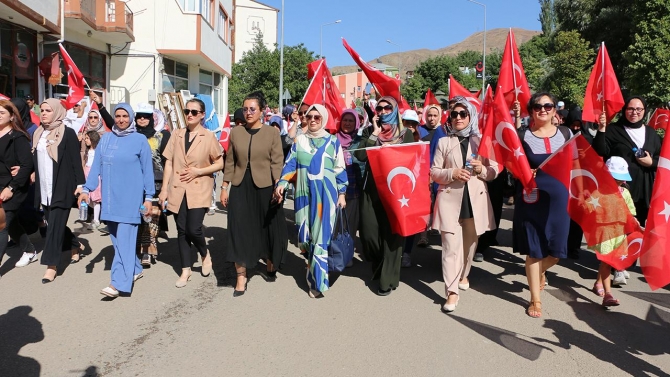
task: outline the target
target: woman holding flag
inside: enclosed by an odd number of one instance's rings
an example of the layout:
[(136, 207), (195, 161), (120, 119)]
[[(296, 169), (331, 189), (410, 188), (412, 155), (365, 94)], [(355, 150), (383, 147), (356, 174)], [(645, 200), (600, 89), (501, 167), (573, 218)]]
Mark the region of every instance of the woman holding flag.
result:
[[(398, 287), (400, 274), (402, 252), (405, 241), (405, 237), (392, 232), (392, 228), (378, 192), (370, 167), (365, 149), (360, 149), (353, 154), (359, 160), (366, 163), (362, 191), (360, 199), (360, 236), (365, 257), (372, 263), (373, 280), (379, 280), (378, 296), (386, 296)], [(415, 142), (412, 133), (401, 127), (397, 101), (392, 96), (385, 96), (380, 98), (375, 107), (377, 116), (373, 118), (372, 125), (364, 130), (360, 141), (359, 148)]]
[(442, 309), (445, 313), (454, 311), (459, 301), (459, 290), (467, 290), (469, 286), (468, 277), (477, 245), (478, 236), (496, 227), (492, 207), (485, 182), (494, 180), (497, 175), (497, 163), (487, 160), (474, 158), (478, 151), (481, 138), (478, 126), (477, 109), (463, 97), (459, 97), (450, 113), (451, 122), (447, 127), (447, 136), (439, 140), (431, 169), (431, 177), (439, 186), (435, 203), (432, 228), (440, 230), (442, 242), (442, 267), (447, 299)]

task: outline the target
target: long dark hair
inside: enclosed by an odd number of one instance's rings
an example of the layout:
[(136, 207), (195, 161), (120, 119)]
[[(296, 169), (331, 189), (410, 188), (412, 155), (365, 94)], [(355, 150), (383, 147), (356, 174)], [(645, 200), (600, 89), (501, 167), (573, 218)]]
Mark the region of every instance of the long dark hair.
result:
[(21, 115), (16, 107), (11, 101), (7, 100), (0, 100), (0, 106), (2, 107), (10, 113), (12, 118), (9, 123), (10, 127), (15, 131), (19, 132), (23, 134), (30, 139), (29, 135), (23, 123)]
[(97, 146), (101, 138), (100, 134), (96, 131), (88, 131), (86, 134), (91, 142), (91, 144), (90, 148), (95, 149), (96, 149)]

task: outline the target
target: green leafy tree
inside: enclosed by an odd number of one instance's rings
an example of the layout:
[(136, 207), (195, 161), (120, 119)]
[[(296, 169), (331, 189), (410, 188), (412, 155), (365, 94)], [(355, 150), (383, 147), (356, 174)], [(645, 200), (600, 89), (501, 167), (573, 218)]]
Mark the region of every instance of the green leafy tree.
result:
[[(251, 92), (259, 90), (263, 92), (269, 105), (278, 106), (279, 97), (280, 50), (277, 48), (271, 52), (263, 42), (260, 32), (256, 37), (253, 49), (245, 53), (238, 63), (233, 64), (232, 75), (229, 86), (229, 108), (234, 109), (242, 106), (243, 98)], [(284, 46), (284, 88), (289, 90), (292, 98), (291, 102), (298, 102), (303, 96), (309, 84), (307, 77), (307, 64), (316, 59), (314, 53), (306, 48), (302, 43), (296, 46)]]
[(559, 31), (555, 37), (555, 52), (549, 59), (553, 70), (546, 83), (545, 88), (551, 92), (560, 99), (564, 101), (568, 104), (575, 104), (582, 105), (586, 87), (595, 56), (593, 49), (591, 49), (588, 42), (576, 31)]
[(625, 54), (626, 60), (629, 64), (626, 74), (626, 85), (632, 93), (645, 95), (650, 104), (656, 105), (667, 104), (670, 99), (670, 0), (635, 1), (638, 10), (635, 22), (637, 27), (633, 42), (628, 48)]
[(534, 91), (538, 91), (545, 88), (545, 82), (551, 70), (550, 60), (546, 53), (549, 47), (549, 38), (543, 34), (534, 36), (531, 40), (519, 46), (519, 52), (530, 87)]
[(541, 10), (538, 21), (539, 20), (541, 24), (543, 35), (548, 38), (552, 37), (556, 29), (556, 13), (554, 7), (554, 0), (539, 0)]

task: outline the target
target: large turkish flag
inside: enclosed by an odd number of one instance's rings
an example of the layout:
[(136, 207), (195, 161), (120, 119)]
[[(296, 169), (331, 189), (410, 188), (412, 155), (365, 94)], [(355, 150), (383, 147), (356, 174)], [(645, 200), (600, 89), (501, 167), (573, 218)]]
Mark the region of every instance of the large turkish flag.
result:
[(318, 104), (325, 106), (329, 114), (328, 121), (325, 127), (329, 132), (334, 133), (338, 131), (339, 122), (343, 111), (346, 107), (344, 101), (340, 95), (340, 92), (327, 66), (325, 58), (311, 62), (307, 65), (308, 71), (308, 77), (311, 81), (309, 86), (301, 102), (309, 105)]
[(508, 108), (512, 108), (515, 100), (519, 101), (521, 105), (521, 116), (528, 116), (526, 105), (530, 101), (531, 94), (528, 83), (512, 30), (510, 29), (504, 49), (500, 71), (498, 79), (498, 89), (495, 93), (503, 92)]
[(63, 58), (63, 62), (67, 72), (69, 90), (67, 98), (63, 102), (64, 107), (68, 110), (72, 108), (84, 97), (85, 93), (84, 86), (87, 85), (84, 76), (61, 44), (59, 44), (61, 54)]
[(667, 130), (668, 126), (670, 122), (670, 110), (658, 108), (653, 114), (649, 121), (648, 125), (655, 129), (659, 129)]
[(585, 95), (582, 116), (583, 121), (598, 123), (600, 116), (604, 109), (606, 113), (607, 122), (610, 122), (616, 114), (620, 111), (624, 104), (623, 97), (613, 67), (606, 49), (604, 43), (602, 44), (588, 82)]
[(474, 105), (477, 110), (480, 111), (482, 106), (482, 102), (479, 98), (481, 94), (481, 90), (474, 94), (473, 94), (466, 88), (462, 85), (450, 74), (449, 77), (449, 98), (450, 100), (457, 96), (461, 96), (465, 98), (469, 102)]
[(413, 235), (425, 230), (429, 220), (431, 202), (429, 188), (429, 175), (430, 167), (429, 144), (424, 142), (367, 148), (367, 155), (373, 177), (381, 200), (386, 210), (393, 232), (405, 236)]

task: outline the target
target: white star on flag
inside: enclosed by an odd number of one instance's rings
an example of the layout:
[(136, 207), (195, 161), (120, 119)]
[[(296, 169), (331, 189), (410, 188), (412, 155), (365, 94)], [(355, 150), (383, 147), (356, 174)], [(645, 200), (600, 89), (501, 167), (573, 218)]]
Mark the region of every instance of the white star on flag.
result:
[(409, 207), (408, 203), (409, 199), (404, 197), (404, 194), (401, 199), (398, 199), (398, 200), (401, 204), (401, 208), (406, 206)]
[(67, 95), (71, 96), (72, 96), (72, 95), (74, 92), (74, 88), (72, 87), (69, 88), (69, 94)]
[(604, 96), (603, 92), (601, 92), (597, 94), (597, 100), (598, 102), (602, 102)]
[(523, 154), (525, 153), (521, 152), (521, 147), (516, 147), (518, 148), (514, 149), (514, 155), (517, 159), (521, 156), (525, 155)]
[(599, 198), (594, 197), (592, 196), (588, 201), (587, 199), (587, 203), (593, 206), (594, 208), (594, 210), (601, 206), (599, 203)]
[(670, 204), (664, 201), (664, 210), (658, 213), (660, 215), (664, 215), (666, 223), (667, 223), (670, 218)]
[(521, 90), (521, 86), (517, 87), (515, 89), (516, 96), (517, 95), (524, 92)]
[(621, 259), (622, 261), (626, 259), (627, 259), (628, 256), (627, 255), (623, 255), (620, 257), (620, 261)]

